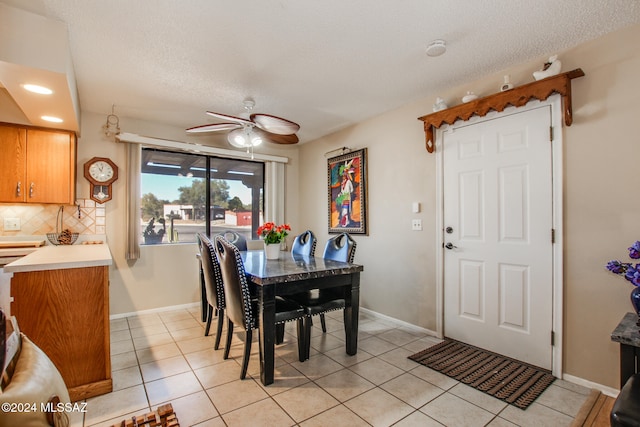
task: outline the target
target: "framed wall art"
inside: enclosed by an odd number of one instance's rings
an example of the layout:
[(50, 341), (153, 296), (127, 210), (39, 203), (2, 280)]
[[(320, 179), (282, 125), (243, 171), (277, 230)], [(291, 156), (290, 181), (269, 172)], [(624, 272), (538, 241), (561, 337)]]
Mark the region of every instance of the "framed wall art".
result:
[(328, 233), (368, 234), (367, 227), (367, 152), (365, 148), (327, 159), (328, 183)]

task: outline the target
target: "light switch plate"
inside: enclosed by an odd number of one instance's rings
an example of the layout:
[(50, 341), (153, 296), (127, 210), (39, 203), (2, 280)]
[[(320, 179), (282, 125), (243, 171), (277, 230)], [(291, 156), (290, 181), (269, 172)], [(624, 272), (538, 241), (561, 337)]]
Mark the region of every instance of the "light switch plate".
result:
[(412, 222), (412, 230), (415, 231), (421, 231), (422, 229), (422, 220), (420, 219), (413, 219)]
[(21, 229), (20, 222), (20, 218), (11, 218), (5, 217), (4, 220), (4, 230), (7, 231), (18, 231)]

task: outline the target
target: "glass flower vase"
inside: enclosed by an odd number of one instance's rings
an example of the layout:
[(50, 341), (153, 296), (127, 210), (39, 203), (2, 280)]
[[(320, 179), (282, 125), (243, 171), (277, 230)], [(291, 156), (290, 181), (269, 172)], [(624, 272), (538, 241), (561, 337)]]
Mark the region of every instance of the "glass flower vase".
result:
[(631, 291), (630, 298), (633, 307), (636, 314), (640, 317), (640, 287), (636, 287)]

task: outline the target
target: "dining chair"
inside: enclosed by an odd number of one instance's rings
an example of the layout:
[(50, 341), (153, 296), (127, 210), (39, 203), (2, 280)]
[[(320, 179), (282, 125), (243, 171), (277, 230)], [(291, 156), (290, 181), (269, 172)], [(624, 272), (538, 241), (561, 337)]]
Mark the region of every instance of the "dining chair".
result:
[(214, 236), (221, 236), (225, 238), (229, 242), (233, 244), (241, 251), (247, 251), (247, 241), (245, 237), (235, 231), (231, 230), (226, 230), (218, 233)]
[(298, 255), (310, 257), (314, 257), (317, 241), (317, 240), (314, 234), (311, 230), (306, 230), (306, 231), (296, 236), (293, 241), (291, 251), (293, 255)]
[(204, 279), (204, 274), (202, 266), (201, 256), (200, 249), (200, 242), (196, 235), (196, 239), (198, 246), (198, 250), (195, 255), (198, 262), (198, 276), (199, 278), (198, 282), (200, 287), (201, 307), (201, 321), (206, 322), (209, 310), (209, 306), (206, 295), (206, 289)]
[(218, 318), (214, 349), (218, 350), (221, 338), (224, 319), (225, 307), (224, 288), (223, 290), (222, 276), (219, 263), (214, 250), (213, 243), (204, 233), (197, 233), (196, 238), (199, 246), (200, 254), (200, 259), (208, 306), (205, 332), (205, 336), (209, 335), (210, 328), (214, 311), (215, 311)]
[[(292, 295), (290, 298), (303, 306), (308, 317), (305, 321), (305, 329), (308, 335), (307, 340), (307, 346), (305, 349), (305, 360), (309, 358), (310, 342), (311, 316), (320, 315), (322, 330), (326, 334), (326, 325), (324, 313), (345, 308), (346, 302), (342, 290), (338, 291), (327, 289), (321, 289)], [(355, 257), (356, 241), (347, 233), (342, 233), (328, 240), (322, 258), (336, 261), (352, 263)]]
[[(246, 278), (244, 266), (239, 249), (221, 236), (216, 236), (214, 240), (214, 250), (220, 264), (223, 282), (228, 323), (224, 359), (228, 359), (233, 333), (234, 325), (240, 327), (245, 331), (243, 360), (240, 379), (244, 379), (246, 375), (251, 349), (253, 330), (258, 328), (258, 301), (251, 297), (249, 286)], [(296, 303), (288, 299), (276, 298), (275, 317), (276, 326), (288, 321), (297, 320), (298, 349), (300, 362), (306, 360), (307, 335), (304, 330), (305, 324), (304, 319), (306, 315), (304, 309)]]

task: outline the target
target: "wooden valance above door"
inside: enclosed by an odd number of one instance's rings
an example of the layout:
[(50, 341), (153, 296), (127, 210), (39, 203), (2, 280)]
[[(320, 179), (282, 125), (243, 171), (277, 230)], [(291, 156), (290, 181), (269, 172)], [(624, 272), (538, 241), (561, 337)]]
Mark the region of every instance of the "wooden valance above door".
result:
[(581, 68), (553, 76), (502, 92), (491, 95), (466, 103), (417, 118), (424, 122), (424, 128), (426, 140), (426, 148), (429, 153), (433, 152), (435, 147), (434, 138), (434, 128), (439, 128), (445, 123), (450, 125), (459, 120), (465, 121), (474, 115), (482, 117), (492, 110), (500, 112), (510, 105), (516, 107), (523, 106), (532, 99), (545, 100), (554, 93), (560, 94), (563, 100), (564, 118), (566, 126), (570, 126), (572, 122), (571, 80), (585, 75)]

